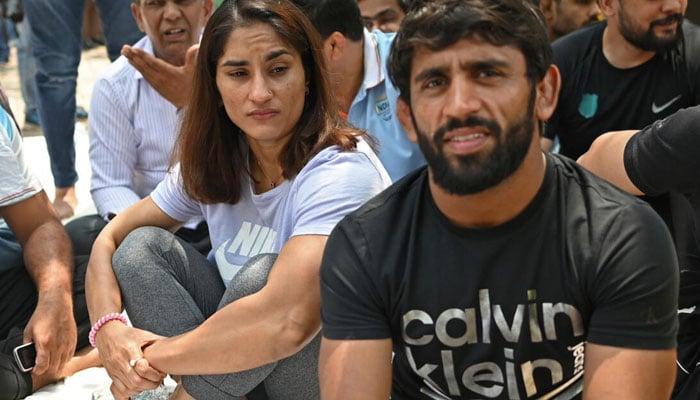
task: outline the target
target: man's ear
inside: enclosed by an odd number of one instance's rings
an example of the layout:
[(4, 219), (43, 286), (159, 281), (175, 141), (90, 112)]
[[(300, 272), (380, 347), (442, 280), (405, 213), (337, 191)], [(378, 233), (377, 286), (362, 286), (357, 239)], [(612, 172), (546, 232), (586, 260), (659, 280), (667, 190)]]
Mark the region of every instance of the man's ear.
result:
[(411, 142), (417, 142), (416, 128), (414, 124), (413, 118), (411, 116), (411, 111), (410, 107), (402, 97), (397, 98), (397, 116), (406, 133), (408, 137)]
[(133, 16), (140, 30), (140, 31), (145, 33), (145, 29), (143, 25), (142, 15), (139, 6), (133, 2), (130, 5), (132, 13)]
[(561, 77), (558, 68), (552, 64), (549, 67), (544, 77), (536, 86), (536, 91), (535, 114), (538, 120), (545, 121), (549, 119), (553, 113), (556, 107), (558, 101), (558, 97), (561, 85)]
[(324, 42), (324, 52), (328, 61), (332, 62), (340, 60), (344, 57), (347, 43), (347, 39), (342, 33), (335, 31), (326, 38)]
[(205, 20), (206, 22), (213, 12), (214, 8), (214, 0), (205, 0), (204, 6), (205, 14)]
[(620, 1), (618, 0), (597, 0), (601, 11), (606, 17), (607, 18), (616, 14), (616, 9), (613, 4), (616, 1)]
[(555, 18), (556, 11), (556, 7), (555, 0), (540, 0), (539, 7), (543, 14), (546, 22), (549, 27)]

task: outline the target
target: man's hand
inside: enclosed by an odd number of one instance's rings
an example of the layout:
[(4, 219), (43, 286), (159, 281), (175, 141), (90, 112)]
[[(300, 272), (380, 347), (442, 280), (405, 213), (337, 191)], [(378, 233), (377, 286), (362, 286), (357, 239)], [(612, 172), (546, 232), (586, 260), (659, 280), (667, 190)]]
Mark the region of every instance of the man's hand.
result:
[(66, 297), (66, 293), (40, 293), (37, 307), (24, 331), (24, 343), (34, 341), (37, 352), (36, 365), (32, 373), (39, 375), (47, 373), (51, 376), (58, 376), (65, 365), (75, 353), (77, 333), (76, 323), (73, 316), (73, 308), (70, 293)]
[(121, 54), (128, 59), (129, 63), (139, 71), (155, 90), (179, 109), (186, 105), (189, 97), (199, 45), (197, 44), (189, 48), (185, 57), (184, 65), (180, 66), (173, 65), (146, 52), (141, 49), (126, 45), (122, 47)]

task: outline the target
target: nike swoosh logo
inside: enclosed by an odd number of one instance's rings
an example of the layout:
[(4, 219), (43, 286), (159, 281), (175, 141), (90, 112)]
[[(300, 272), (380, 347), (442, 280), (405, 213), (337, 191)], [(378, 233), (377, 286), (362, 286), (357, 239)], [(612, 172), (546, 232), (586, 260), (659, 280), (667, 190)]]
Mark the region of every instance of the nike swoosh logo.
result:
[(654, 101), (652, 104), (652, 113), (657, 114), (661, 112), (670, 106), (679, 99), (681, 98), (681, 95), (677, 96), (666, 103), (660, 106), (657, 106)]

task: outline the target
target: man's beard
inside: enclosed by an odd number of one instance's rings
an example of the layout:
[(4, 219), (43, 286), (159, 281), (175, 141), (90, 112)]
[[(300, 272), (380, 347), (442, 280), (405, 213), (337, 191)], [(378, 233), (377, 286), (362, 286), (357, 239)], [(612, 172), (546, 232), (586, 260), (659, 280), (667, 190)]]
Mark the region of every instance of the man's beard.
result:
[[(627, 41), (636, 47), (645, 51), (662, 52), (671, 48), (677, 43), (681, 35), (681, 24), (683, 20), (683, 15), (679, 13), (673, 14), (661, 20), (653, 21), (650, 25), (648, 30), (642, 33), (634, 29), (627, 18), (624, 10), (621, 10), (620, 17), (620, 32)], [(659, 37), (654, 34), (654, 27), (669, 24), (676, 21), (678, 25), (674, 36), (669, 38), (663, 38)]]
[[(534, 89), (528, 105), (527, 113), (518, 120), (508, 126), (504, 135), (500, 126), (494, 121), (474, 116), (470, 116), (462, 120), (452, 119), (438, 129), (432, 139), (418, 128), (413, 111), (411, 114), (418, 138), (418, 143), (426, 159), (431, 171), (434, 182), (449, 193), (456, 195), (467, 195), (477, 193), (497, 185), (509, 176), (519, 168), (528, 152), (532, 141), (534, 128)], [(486, 154), (477, 153), (468, 155), (456, 156), (457, 165), (453, 165), (443, 151), (443, 138), (447, 132), (462, 127), (476, 127), (485, 127), (496, 140), (495, 148)]]

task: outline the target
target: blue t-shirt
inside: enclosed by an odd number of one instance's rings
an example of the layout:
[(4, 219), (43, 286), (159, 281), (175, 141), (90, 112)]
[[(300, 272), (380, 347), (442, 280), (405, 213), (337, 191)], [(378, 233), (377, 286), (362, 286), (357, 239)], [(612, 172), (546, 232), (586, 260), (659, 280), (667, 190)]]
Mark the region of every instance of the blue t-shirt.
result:
[(364, 79), (348, 113), (348, 121), (355, 126), (366, 131), (379, 141), (379, 158), (394, 182), (426, 163), (418, 145), (410, 141), (399, 121), (396, 112), (396, 106), (399, 92), (387, 77), (386, 62), (394, 34), (386, 34), (380, 31), (369, 32), (364, 30)]

